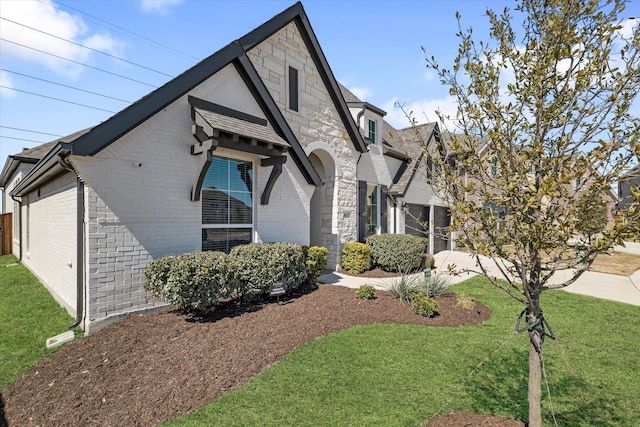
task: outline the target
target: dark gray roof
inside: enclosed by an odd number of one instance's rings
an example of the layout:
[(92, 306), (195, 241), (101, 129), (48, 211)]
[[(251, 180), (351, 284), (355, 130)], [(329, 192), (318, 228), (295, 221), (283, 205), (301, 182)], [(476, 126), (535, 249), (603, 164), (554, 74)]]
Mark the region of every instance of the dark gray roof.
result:
[(343, 85), (339, 82), (338, 85), (346, 103), (355, 103), (362, 102), (362, 100), (361, 100), (357, 97), (349, 90)]
[(432, 141), (438, 131), (438, 127), (436, 123), (429, 123), (418, 125), (396, 131), (394, 143), (396, 150), (403, 152), (413, 160), (397, 179), (394, 184), (388, 189), (391, 193), (403, 196), (406, 192), (412, 180), (421, 167), (425, 167), (424, 160), (426, 147), (433, 143)]
[(56, 141), (52, 141), (36, 146), (36, 147), (24, 149), (22, 152), (13, 155), (13, 157), (17, 158), (38, 160), (42, 158), (59, 140), (54, 140)]
[(58, 139), (42, 144), (32, 148), (25, 149), (19, 153), (9, 156), (0, 175), (0, 187), (4, 188), (15, 171), (18, 167), (20, 163), (27, 164), (36, 164), (50, 152), (55, 147), (60, 143), (67, 143), (71, 142), (90, 131), (93, 128), (88, 128)]
[[(301, 3), (298, 2), (236, 41), (231, 43), (197, 64), (161, 87), (155, 90), (84, 134), (79, 136), (63, 148), (75, 155), (94, 155), (127, 133), (172, 102), (185, 94), (224, 67), (230, 64), (234, 65), (253, 94), (258, 103), (278, 134), (291, 145), (289, 153), (302, 172), (309, 184), (320, 185), (321, 181), (319, 177), (274, 100), (247, 56), (247, 52), (291, 22), (295, 23), (304, 41), (307, 45), (314, 62), (353, 144), (358, 151), (365, 152), (367, 148), (350, 113), (333, 74), (315, 35)], [(45, 165), (37, 165), (23, 181), (37, 178), (44, 172), (37, 170)], [(21, 189), (27, 186), (29, 182), (22, 182)]]
[[(383, 143), (387, 152), (394, 157), (401, 158), (397, 154), (405, 155), (408, 160), (404, 166), (399, 169), (398, 174), (394, 177), (394, 181), (389, 190), (392, 194), (404, 195), (417, 172), (420, 167), (424, 167), (422, 160), (424, 156), (424, 148), (425, 144), (434, 144), (434, 138), (439, 132), (438, 126), (435, 122), (403, 128), (398, 130), (384, 119), (381, 127)], [(360, 105), (364, 103), (341, 83), (339, 85), (343, 96), (348, 105)]]

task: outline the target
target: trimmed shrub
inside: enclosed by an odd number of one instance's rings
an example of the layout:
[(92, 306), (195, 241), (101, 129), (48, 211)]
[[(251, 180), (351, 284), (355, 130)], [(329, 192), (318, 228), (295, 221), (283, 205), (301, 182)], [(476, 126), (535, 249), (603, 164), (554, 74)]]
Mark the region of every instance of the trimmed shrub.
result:
[(363, 243), (355, 242), (347, 242), (342, 246), (341, 251), (342, 256), (341, 261), (342, 268), (351, 273), (355, 274), (359, 274), (370, 269), (371, 267), (371, 258), (369, 246)]
[(366, 284), (361, 286), (356, 290), (355, 294), (357, 298), (362, 299), (375, 299), (375, 288), (371, 285)]
[(276, 282), (282, 281), (286, 291), (296, 288), (307, 279), (307, 273), (306, 258), (303, 250), (300, 245), (288, 243), (263, 243), (259, 244), (250, 244), (234, 247), (229, 254), (229, 266), (237, 286), (238, 293), (246, 300), (254, 300), (267, 295), (270, 291), (270, 285)]
[(432, 317), (438, 314), (439, 304), (437, 300), (430, 298), (423, 292), (419, 292), (415, 294), (414, 293), (411, 303), (413, 309), (415, 313), (427, 317)]
[(221, 252), (207, 252), (186, 253), (176, 256), (166, 256), (153, 261), (149, 264), (144, 273), (146, 278), (145, 289), (149, 291), (153, 296), (162, 298), (182, 311), (189, 312), (208, 313), (213, 311), (221, 298), (226, 298), (231, 295), (233, 287), (230, 283), (227, 254)]
[(405, 272), (416, 271), (421, 268), (423, 261), (422, 256), (427, 247), (427, 239), (407, 234), (383, 234), (369, 236), (366, 240), (366, 244), (370, 247), (372, 264), (377, 267), (385, 271), (396, 272)]
[(428, 268), (430, 269), (434, 269), (435, 265), (435, 259), (433, 255), (427, 253), (423, 253), (422, 256), (422, 263), (421, 268), (423, 269)]
[(327, 267), (328, 259), (328, 249), (321, 246), (314, 246), (308, 247), (302, 246), (305, 253), (308, 279), (312, 282), (316, 280)]

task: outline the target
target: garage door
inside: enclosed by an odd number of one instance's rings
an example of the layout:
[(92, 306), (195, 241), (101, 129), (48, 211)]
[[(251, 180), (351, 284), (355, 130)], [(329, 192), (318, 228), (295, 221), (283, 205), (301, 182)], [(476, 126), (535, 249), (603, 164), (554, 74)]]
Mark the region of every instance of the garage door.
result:
[(410, 204), (406, 205), (405, 224), (405, 234), (415, 235), (421, 237), (428, 237), (429, 207), (420, 205)]

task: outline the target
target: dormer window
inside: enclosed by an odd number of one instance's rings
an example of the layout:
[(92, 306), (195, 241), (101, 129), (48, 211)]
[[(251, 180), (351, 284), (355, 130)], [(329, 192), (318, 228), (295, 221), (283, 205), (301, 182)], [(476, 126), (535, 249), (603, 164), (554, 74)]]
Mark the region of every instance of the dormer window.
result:
[(372, 144), (376, 144), (376, 121), (368, 119), (368, 138)]
[(288, 70), (288, 107), (290, 110), (298, 112), (299, 110), (299, 84), (298, 69), (297, 69), (289, 65)]

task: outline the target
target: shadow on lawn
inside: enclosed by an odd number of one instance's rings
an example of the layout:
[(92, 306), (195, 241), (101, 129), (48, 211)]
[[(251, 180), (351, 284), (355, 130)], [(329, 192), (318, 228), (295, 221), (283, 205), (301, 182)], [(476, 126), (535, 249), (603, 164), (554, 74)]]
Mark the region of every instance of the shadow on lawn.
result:
[[(492, 358), (474, 375), (465, 388), (466, 395), (470, 398), (473, 412), (498, 414), (507, 412), (517, 419), (527, 422), (528, 418), (528, 348), (506, 350)], [(553, 368), (556, 362), (548, 358), (545, 362), (551, 394), (553, 415), (549, 406), (549, 398), (543, 376), (542, 385), (542, 405), (543, 419), (552, 422), (554, 414), (558, 425), (575, 426), (587, 425), (610, 426), (624, 425), (629, 420), (624, 420), (615, 412), (616, 402), (612, 399), (603, 397), (597, 384), (589, 383), (574, 374), (566, 371), (566, 367)]]
[(212, 313), (204, 315), (196, 313), (185, 313), (187, 317), (187, 321), (196, 323), (215, 322), (225, 318), (233, 318), (244, 314), (258, 311), (271, 304), (286, 304), (290, 303), (296, 299), (313, 292), (318, 289), (318, 285), (314, 283), (305, 283), (297, 288), (287, 292), (286, 294), (278, 297), (270, 297), (268, 296), (249, 302), (238, 299), (230, 300), (221, 302)]

